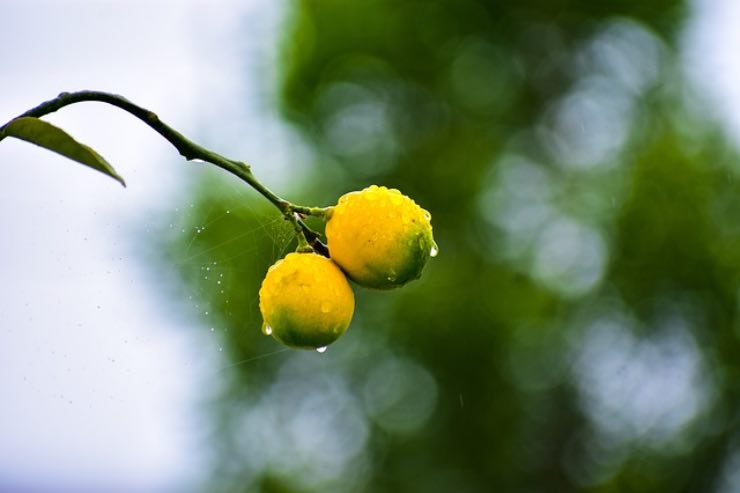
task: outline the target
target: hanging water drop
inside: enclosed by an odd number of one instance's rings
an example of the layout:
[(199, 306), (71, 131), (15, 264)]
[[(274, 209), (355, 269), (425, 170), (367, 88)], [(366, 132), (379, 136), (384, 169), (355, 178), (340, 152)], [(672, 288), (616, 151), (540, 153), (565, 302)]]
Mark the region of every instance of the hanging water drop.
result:
[(438, 255), (439, 251), (438, 246), (435, 244), (434, 243), (430, 250), (430, 257), (435, 257)]
[(266, 335), (268, 336), (271, 335), (273, 330), (272, 327), (267, 324), (263, 324), (262, 328), (262, 332)]
[(319, 353), (324, 353), (327, 349), (327, 347), (325, 346), (320, 347), (316, 348), (316, 351)]

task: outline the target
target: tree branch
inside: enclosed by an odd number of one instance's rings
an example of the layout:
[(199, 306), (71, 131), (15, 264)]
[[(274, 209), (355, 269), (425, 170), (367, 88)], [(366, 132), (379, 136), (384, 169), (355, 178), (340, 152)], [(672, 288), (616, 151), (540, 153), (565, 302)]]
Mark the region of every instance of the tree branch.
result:
[[(66, 106), (80, 102), (93, 101), (106, 103), (122, 109), (136, 117), (158, 133), (177, 149), (179, 153), (189, 161), (199, 160), (213, 164), (231, 173), (247, 183), (277, 207), (286, 216), (296, 211), (302, 213), (313, 213), (317, 215), (323, 215), (324, 209), (299, 206), (293, 204), (279, 197), (259, 182), (253, 175), (249, 166), (243, 162), (227, 158), (205, 148), (189, 140), (177, 131), (160, 120), (156, 113), (135, 104), (120, 95), (97, 91), (62, 92), (55, 98), (45, 102), (29, 110), (18, 117), (40, 117), (56, 111)], [(7, 124), (0, 127), (0, 142), (4, 137), (2, 130)]]

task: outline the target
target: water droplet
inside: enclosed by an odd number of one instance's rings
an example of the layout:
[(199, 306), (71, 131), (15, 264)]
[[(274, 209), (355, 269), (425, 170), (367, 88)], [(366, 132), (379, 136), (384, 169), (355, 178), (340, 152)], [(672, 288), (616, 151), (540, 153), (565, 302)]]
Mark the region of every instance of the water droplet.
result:
[(212, 332), (216, 331), (215, 330), (214, 327), (211, 327), (210, 330)]
[(324, 353), (327, 349), (327, 347), (325, 346), (320, 347), (316, 348), (316, 351), (320, 353)]
[(427, 211), (424, 211), (424, 218), (428, 221), (430, 221), (432, 218), (431, 214)]
[(230, 214), (230, 210), (226, 210), (226, 214)]
[(438, 247), (435, 243), (431, 248), (429, 253), (431, 257), (435, 257), (438, 255), (439, 251)]
[(272, 327), (266, 324), (263, 324), (262, 328), (262, 332), (266, 335), (271, 335), (273, 331)]

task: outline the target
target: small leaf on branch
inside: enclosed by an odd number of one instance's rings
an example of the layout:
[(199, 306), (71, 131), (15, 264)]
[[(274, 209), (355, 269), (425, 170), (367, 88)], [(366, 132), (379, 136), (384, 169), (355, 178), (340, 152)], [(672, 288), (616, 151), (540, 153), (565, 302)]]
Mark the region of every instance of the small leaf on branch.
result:
[(125, 187), (125, 182), (108, 162), (93, 149), (77, 141), (63, 130), (43, 120), (32, 117), (20, 117), (9, 122), (2, 130), (5, 136), (14, 137), (42, 147), (97, 170), (117, 180)]

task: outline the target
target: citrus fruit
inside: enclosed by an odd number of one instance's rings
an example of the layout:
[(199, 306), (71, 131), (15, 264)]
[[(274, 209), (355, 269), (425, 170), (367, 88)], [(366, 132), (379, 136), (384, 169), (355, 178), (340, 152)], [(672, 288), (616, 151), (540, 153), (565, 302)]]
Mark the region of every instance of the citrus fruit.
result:
[(342, 196), (331, 212), (326, 228), (326, 234), (330, 256), (353, 281), (362, 286), (379, 289), (390, 289), (401, 286), (419, 277), (430, 256), (435, 256), (437, 251), (432, 232), (431, 215), (412, 200), (397, 190), (373, 185), (361, 191), (350, 192)]
[(312, 253), (291, 253), (270, 267), (259, 291), (259, 304), (264, 323), (263, 331), (288, 346), (303, 348), (322, 348), (333, 342), (347, 330), (353, 315), (354, 307), (354, 297), (352, 289), (342, 271), (328, 258)]

